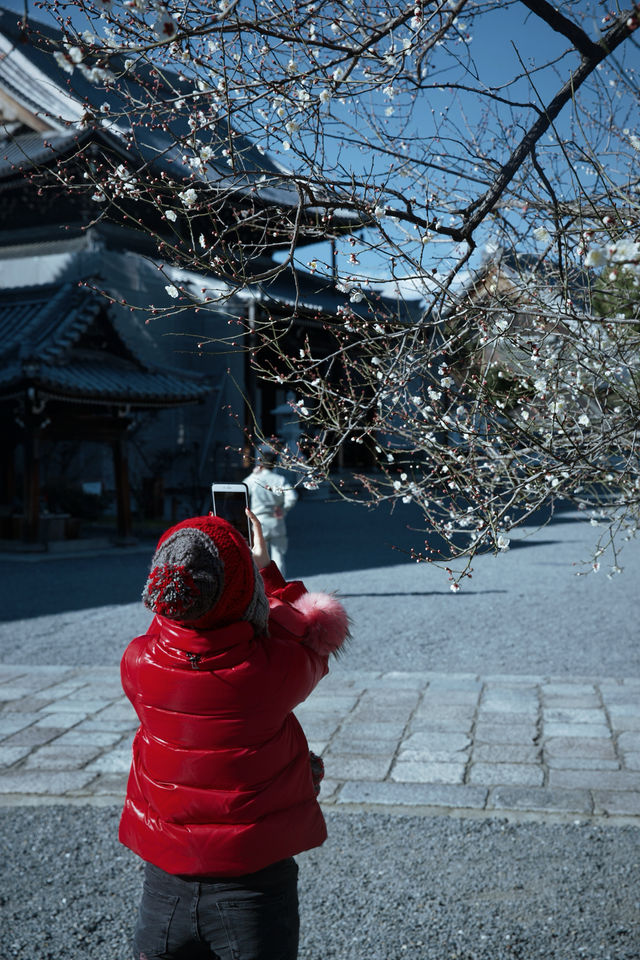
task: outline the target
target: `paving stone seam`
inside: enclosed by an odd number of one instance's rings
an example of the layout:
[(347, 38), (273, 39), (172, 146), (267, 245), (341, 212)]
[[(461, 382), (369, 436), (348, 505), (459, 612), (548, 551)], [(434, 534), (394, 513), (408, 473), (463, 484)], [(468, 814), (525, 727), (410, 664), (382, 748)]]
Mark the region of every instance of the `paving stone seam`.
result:
[(543, 787), (547, 787), (549, 782), (549, 771), (545, 756), (544, 743), (544, 700), (543, 685), (539, 683), (536, 687), (537, 701), (536, 733), (533, 742), (538, 750), (538, 755), (543, 774)]
[[(555, 765), (554, 780), (561, 782), (549, 787), (550, 771), (548, 741), (555, 738), (545, 737), (543, 725), (545, 709), (557, 709), (562, 714), (561, 707), (546, 708), (543, 687), (545, 683), (544, 678), (528, 678), (526, 686), (535, 688), (537, 708), (535, 743), (541, 746), (539, 758), (534, 765), (526, 761), (510, 759), (509, 765), (525, 767), (529, 765), (541, 767), (545, 774), (540, 788), (531, 787), (535, 794), (536, 789), (552, 790), (557, 794), (566, 798), (577, 791), (589, 800), (588, 809), (583, 809), (586, 814), (609, 816), (607, 805), (618, 806), (618, 815), (635, 816), (634, 803), (640, 814), (639, 790), (632, 773), (638, 774), (633, 765), (629, 766), (626, 755), (634, 756), (635, 738), (640, 739), (640, 731), (636, 734), (634, 728), (617, 729), (607, 705), (607, 694), (608, 681), (590, 681), (590, 686), (598, 701), (598, 709), (605, 713), (607, 736), (602, 738), (603, 745), (608, 741), (612, 747), (618, 770), (607, 770), (606, 761), (601, 768), (588, 766), (566, 767)], [(421, 708), (425, 707), (426, 692), (431, 689), (436, 692), (456, 688), (451, 675), (441, 675), (433, 674), (428, 677), (421, 677), (422, 684), (416, 686), (407, 674), (407, 686), (402, 686), (403, 677), (376, 673), (375, 677), (369, 674), (358, 681), (352, 677), (350, 681), (351, 691), (355, 695), (350, 707), (333, 730), (327, 741), (327, 750), (348, 727), (348, 722), (362, 705), (368, 694), (374, 703), (378, 692), (386, 686), (387, 696), (404, 690), (407, 699), (412, 698), (413, 704), (407, 715), (403, 717), (402, 734), (395, 739), (395, 746), (390, 740), (390, 758), (384, 776), (371, 778), (370, 785), (379, 784), (406, 786), (411, 787), (412, 781), (393, 780), (391, 776), (403, 746), (412, 735), (414, 721)], [(128, 704), (122, 693), (115, 694), (116, 687), (112, 685), (110, 693), (105, 691), (105, 703), (97, 710), (78, 713), (78, 719), (64, 727), (49, 741), (34, 745), (27, 754), (8, 764), (7, 773), (17, 774), (22, 770), (32, 773), (53, 774), (55, 770), (27, 766), (27, 761), (32, 752), (55, 743), (82, 723), (99, 720), (102, 713), (116, 706)], [(88, 686), (86, 682), (88, 673), (87, 668), (72, 668), (51, 671), (44, 668), (40, 673), (40, 677), (49, 679), (49, 683), (34, 687), (33, 694), (46, 695), (47, 691), (63, 693), (55, 699), (57, 703), (64, 705), (65, 699), (72, 700), (77, 693)], [(487, 705), (487, 692), (525, 686), (506, 681), (501, 684), (496, 676), (490, 680), (478, 676), (477, 681), (479, 685), (475, 702), (470, 736), (471, 748), (465, 764), (463, 783), (459, 786), (474, 789), (483, 785), (470, 783), (470, 776), (473, 766), (481, 762), (474, 753), (477, 745), (475, 734), (482, 707)], [(94, 771), (84, 769), (100, 758), (118, 751), (123, 752), (124, 741), (128, 739), (135, 725), (135, 719), (131, 726), (121, 727), (115, 743), (98, 745), (100, 749), (95, 757), (67, 770), (61, 769), (59, 774), (86, 774)], [(125, 772), (105, 775), (96, 770), (97, 774), (72, 791), (70, 795), (87, 795), (116, 784), (123, 786)], [(530, 789), (524, 783), (509, 785), (489, 782), (484, 789), (484, 800), (482, 809), (491, 809), (494, 797), (502, 791)], [(635, 705), (635, 694), (639, 685), (635, 682), (614, 684), (614, 691), (626, 689), (630, 697), (629, 704)], [(37, 675), (37, 669), (24, 671), (14, 667), (9, 673), (18, 686), (20, 678)], [(590, 770), (606, 775), (601, 789), (588, 784)], [(43, 717), (50, 718), (53, 725), (64, 711), (48, 711), (43, 707)], [(440, 700), (437, 696), (428, 710), (437, 712), (438, 704), (446, 705), (446, 696)], [(564, 678), (562, 687), (570, 692), (577, 684)], [(567, 725), (581, 726), (576, 717), (572, 718), (568, 709)], [(627, 734), (629, 749), (621, 749), (620, 738), (623, 734)], [(116, 674), (116, 668), (106, 668), (102, 672), (107, 679)], [(501, 699), (499, 694), (495, 699), (498, 711), (503, 710), (506, 717), (509, 710), (500, 705)], [(21, 730), (26, 730), (37, 724), (39, 719), (35, 716)], [(349, 781), (343, 779), (337, 790), (337, 797), (341, 794)], [(623, 699), (616, 701), (622, 705), (622, 716), (626, 713), (627, 702)], [(465, 698), (453, 701), (454, 705), (464, 706)], [(113, 718), (114, 728), (123, 722)], [(425, 786), (444, 786), (426, 781)], [(496, 762), (484, 761), (487, 766), (496, 766)], [(10, 739), (13, 734), (9, 732), (2, 740)], [(584, 739), (588, 738), (583, 729), (580, 734)], [(458, 690), (469, 690), (463, 684)], [(630, 777), (614, 775), (631, 773)], [(579, 786), (570, 786), (573, 779)], [(384, 684), (387, 676), (391, 682)], [(330, 687), (323, 690), (330, 694)], [(358, 682), (357, 691), (352, 688)], [(581, 741), (577, 734), (576, 744)], [(607, 782), (606, 773), (611, 774)], [(563, 778), (568, 785), (562, 785)], [(469, 677), (461, 674), (458, 678)], [(69, 690), (64, 690), (65, 685), (69, 686)], [(601, 741), (595, 739), (596, 746)], [(503, 806), (494, 809), (504, 810)], [(344, 690), (350, 688), (346, 683)], [(79, 784), (82, 777), (76, 779)], [(503, 764), (503, 771), (508, 768)], [(115, 783), (109, 780), (110, 775)], [(604, 759), (601, 752), (600, 759)]]
[(423, 688), (417, 699), (413, 709), (410, 713), (409, 717), (405, 723), (402, 733), (397, 739), (395, 749), (393, 752), (391, 761), (385, 779), (390, 777), (399, 758), (402, 746), (411, 728), (412, 722), (418, 710), (420, 705), (424, 703), (426, 691), (429, 687), (429, 682)]
[(348, 720), (349, 717), (356, 713), (358, 707), (366, 691), (366, 687), (358, 693), (354, 704), (350, 710), (343, 717), (335, 728), (333, 732), (329, 737), (322, 753), (325, 754), (331, 749), (331, 746), (338, 738)]
[(625, 769), (626, 765), (624, 761), (624, 755), (619, 746), (619, 742), (620, 732), (616, 729), (611, 717), (611, 714), (606, 702), (602, 689), (603, 684), (594, 684), (599, 696), (603, 711), (604, 711), (611, 734), (611, 739), (613, 746), (615, 758), (617, 761), (620, 769)]
[(469, 736), (471, 744), (463, 773), (463, 784), (470, 783), (471, 772), (474, 762), (473, 757), (476, 731), (483, 697), (486, 684), (483, 684), (476, 702), (469, 732)]
[(600, 685), (596, 683), (594, 686), (599, 699), (601, 708), (605, 716), (606, 722), (610, 733), (610, 737), (614, 748), (614, 753), (620, 767), (620, 757), (617, 750), (615, 731), (611, 722), (610, 714)]

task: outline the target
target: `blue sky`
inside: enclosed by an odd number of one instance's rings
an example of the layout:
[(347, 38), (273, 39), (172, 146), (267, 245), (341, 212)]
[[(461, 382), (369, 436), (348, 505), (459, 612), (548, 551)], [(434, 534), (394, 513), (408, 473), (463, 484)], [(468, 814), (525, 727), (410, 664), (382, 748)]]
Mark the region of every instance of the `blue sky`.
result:
[[(501, 87), (523, 71), (523, 66), (530, 68), (541, 62), (560, 56), (568, 48), (568, 42), (527, 10), (521, 3), (504, 5), (480, 18), (471, 29), (472, 39), (468, 45), (460, 45), (461, 56), (470, 55), (485, 86)], [(425, 141), (430, 141), (438, 115), (447, 112), (458, 121), (462, 119), (456, 95), (444, 86), (441, 91), (432, 92), (421, 107)], [(364, 276), (384, 278), (389, 270), (384, 258), (355, 247), (360, 262), (358, 268)], [(561, 80), (551, 68), (534, 74), (537, 91), (543, 98), (560, 87)], [(370, 158), (370, 154), (364, 154), (354, 146), (342, 147), (341, 159), (344, 165), (349, 166), (357, 173)], [(301, 249), (299, 261), (303, 266), (317, 257), (321, 267), (330, 260), (328, 243)], [(505, 159), (511, 145), (519, 140), (522, 134), (516, 123), (504, 133), (504, 141), (496, 140), (495, 159)], [(534, 100), (536, 95), (528, 81), (524, 79), (505, 88), (505, 95), (524, 101)], [(466, 122), (472, 127), (480, 122), (480, 110), (476, 104), (465, 98)], [(566, 79), (570, 67), (578, 64), (574, 54), (570, 59), (565, 58), (558, 64), (562, 80)], [(595, 14), (587, 19), (585, 26), (593, 38), (599, 26), (599, 18)], [(4, 0), (3, 6), (21, 13), (24, 7), (22, 0)], [(342, 244), (339, 264), (342, 271), (353, 248)], [(565, 110), (559, 121), (560, 132), (569, 126), (569, 110)], [(281, 153), (280, 160), (290, 166), (294, 158), (291, 153)], [(36, 19), (42, 19), (42, 12), (30, 3), (30, 14)], [(591, 3), (580, 3), (579, 8), (586, 13), (592, 9)], [(380, 103), (371, 105), (374, 111), (384, 106)], [(490, 241), (490, 233), (485, 230), (484, 239)], [(441, 243), (436, 253), (444, 249)], [(475, 194), (470, 192), (468, 200)]]

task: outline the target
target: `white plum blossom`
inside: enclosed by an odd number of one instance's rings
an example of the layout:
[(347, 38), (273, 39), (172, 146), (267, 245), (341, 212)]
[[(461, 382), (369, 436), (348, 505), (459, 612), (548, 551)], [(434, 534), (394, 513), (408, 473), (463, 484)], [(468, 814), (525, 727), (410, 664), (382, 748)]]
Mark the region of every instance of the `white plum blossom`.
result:
[[(350, 280), (345, 279), (337, 282), (335, 286), (337, 290), (341, 292), (348, 293), (353, 289), (354, 284)], [(372, 362), (376, 363), (379, 362), (376, 358), (373, 358)]]
[(194, 205), (197, 200), (197, 194), (196, 190), (192, 188), (189, 188), (185, 190), (180, 192), (179, 196), (185, 206), (189, 207)]
[[(103, 90), (80, 108), (87, 126), (116, 123), (130, 159), (89, 161), (83, 189), (104, 207), (139, 196), (138, 226), (155, 231), (158, 222), (144, 217), (143, 204), (162, 216), (167, 239), (160, 248), (160, 310), (173, 313), (234, 297), (220, 338), (242, 349), (246, 311), (235, 308), (256, 282), (249, 258), (273, 257), (273, 276), (284, 266), (289, 234), (297, 242), (296, 207), (304, 206), (299, 248), (339, 236), (331, 265), (311, 256), (306, 266), (316, 281), (341, 291), (330, 308), (331, 362), (314, 343), (275, 342), (265, 378), (308, 398), (290, 403), (301, 428), (308, 427), (300, 480), (310, 490), (324, 482), (336, 449), (346, 443), (367, 444), (365, 485), (370, 499), (414, 504), (437, 535), (446, 534), (451, 561), (479, 550), (509, 551), (512, 529), (544, 500), (561, 495), (589, 513), (612, 490), (616, 505), (632, 503), (640, 529), (640, 472), (637, 468), (638, 383), (640, 376), (634, 286), (640, 291), (640, 223), (637, 219), (639, 136), (631, 110), (615, 111), (616, 84), (603, 130), (610, 137), (616, 176), (598, 176), (605, 159), (584, 149), (585, 134), (557, 153), (560, 208), (555, 219), (538, 165), (519, 164), (498, 205), (491, 189), (500, 171), (478, 159), (495, 153), (490, 140), (505, 122), (504, 160), (521, 139), (504, 100), (490, 96), (496, 113), (476, 130), (462, 130), (465, 89), (487, 87), (446, 69), (448, 57), (459, 64), (466, 26), (454, 18), (464, 1), (401, 4), (381, 33), (375, 21), (381, 11), (350, 0), (337, 7), (293, 5), (284, 24), (271, 3), (241, 4), (234, 0), (179, 5), (168, 0), (94, 0), (104, 19), (91, 40), (70, 28), (55, 54), (60, 69)], [(134, 159), (137, 137), (168, 150), (153, 172)], [(340, 145), (356, 139), (360, 149), (349, 178), (350, 158), (339, 161)], [(452, 593), (464, 588), (466, 574), (445, 566)], [(295, 305), (284, 299), (277, 321), (298, 323)], [(426, 548), (423, 559), (444, 567), (446, 550)], [(141, 89), (130, 74), (146, 63), (151, 81)], [(267, 304), (255, 319), (267, 336), (273, 324)], [(424, 130), (413, 128), (409, 112), (427, 107)], [(426, 141), (433, 142), (437, 163), (423, 163)], [(581, 130), (598, 130), (598, 109)], [(583, 179), (594, 189), (581, 195), (573, 182)], [(261, 161), (272, 149), (282, 164)], [(106, 86), (113, 63), (118, 87)], [(607, 290), (608, 273), (624, 282)], [(325, 324), (321, 300), (313, 313)], [(614, 13), (622, 32), (627, 14)], [(490, 220), (495, 208), (511, 215)], [(469, 162), (463, 180), (453, 175)], [(567, 254), (562, 275), (556, 260)], [(507, 501), (516, 514), (504, 516)]]
[(584, 260), (585, 267), (601, 267), (606, 261), (606, 254), (602, 249), (596, 248), (592, 248), (587, 254)]
[(66, 46), (66, 52), (68, 57), (74, 64), (78, 64), (84, 59), (84, 55), (82, 49), (76, 46)]
[(72, 74), (74, 69), (74, 64), (65, 54), (60, 51), (56, 51), (54, 54), (54, 58), (60, 67), (67, 73)]
[(616, 262), (629, 262), (634, 263), (640, 260), (640, 243), (629, 240), (621, 240), (611, 246), (608, 251), (610, 259)]
[(121, 182), (120, 183), (121, 188), (128, 192), (134, 191), (136, 181), (131, 171), (129, 171), (125, 165), (121, 164), (116, 167), (114, 173), (114, 177)]
[(78, 68), (91, 83), (96, 84), (109, 84), (115, 79), (113, 74), (107, 69), (95, 66), (89, 67), (84, 63), (79, 63)]

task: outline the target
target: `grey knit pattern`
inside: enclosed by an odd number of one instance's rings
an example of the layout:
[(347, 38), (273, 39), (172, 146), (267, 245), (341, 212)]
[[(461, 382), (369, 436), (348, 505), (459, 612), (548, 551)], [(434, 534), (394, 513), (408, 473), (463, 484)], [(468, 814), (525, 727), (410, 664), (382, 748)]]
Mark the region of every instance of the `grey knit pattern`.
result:
[[(190, 572), (196, 589), (189, 598), (186, 607), (184, 595), (178, 593), (180, 587), (179, 578), (176, 579), (176, 596), (172, 599), (170, 587), (164, 586), (162, 598), (163, 604), (175, 600), (176, 606), (181, 605), (183, 609), (180, 615), (173, 618), (182, 622), (196, 621), (212, 609), (222, 595), (225, 583), (224, 574), (224, 567), (215, 544), (211, 538), (202, 531), (195, 528), (183, 528), (172, 534), (157, 550), (152, 561), (152, 570), (156, 567), (184, 567)], [(145, 586), (142, 597), (143, 601), (148, 608), (155, 611), (159, 597), (155, 595), (151, 577)]]
[(253, 561), (254, 573), (254, 588), (252, 598), (243, 619), (253, 624), (258, 633), (266, 633), (267, 629), (269, 614), (269, 605), (262, 578), (254, 559)]

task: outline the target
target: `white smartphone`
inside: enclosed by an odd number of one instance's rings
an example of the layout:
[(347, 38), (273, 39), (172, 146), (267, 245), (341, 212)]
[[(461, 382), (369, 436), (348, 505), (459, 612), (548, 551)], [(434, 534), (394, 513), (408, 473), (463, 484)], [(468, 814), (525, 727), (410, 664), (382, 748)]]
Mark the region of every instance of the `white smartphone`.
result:
[(230, 522), (245, 538), (251, 547), (251, 524), (245, 512), (249, 504), (248, 489), (245, 483), (213, 483), (211, 487), (214, 514)]

